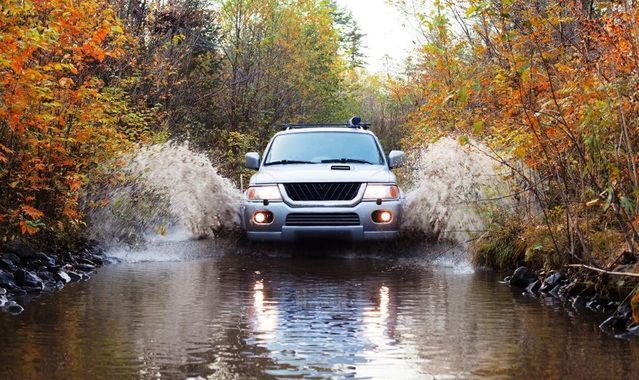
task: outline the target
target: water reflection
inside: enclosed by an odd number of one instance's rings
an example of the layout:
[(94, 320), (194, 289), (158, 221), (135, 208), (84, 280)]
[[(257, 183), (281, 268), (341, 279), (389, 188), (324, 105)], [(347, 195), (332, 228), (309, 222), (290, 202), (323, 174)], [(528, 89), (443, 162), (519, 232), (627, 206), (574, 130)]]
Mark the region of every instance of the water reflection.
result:
[(197, 261), (116, 265), (104, 269), (90, 282), (72, 285), (64, 291), (37, 299), (19, 318), (0, 313), (0, 378), (58, 377), (63, 378), (112, 378), (201, 377), (208, 378), (335, 377), (410, 378), (447, 377), (488, 378), (585, 376), (591, 378), (628, 377), (639, 370), (639, 343), (614, 340), (597, 332), (598, 317), (573, 316), (557, 307), (543, 306), (498, 284), (490, 273), (457, 273), (449, 270), (393, 260), (262, 258), (227, 255)]
[(275, 337), (275, 333), (278, 321), (278, 311), (276, 303), (265, 301), (265, 293), (263, 280), (257, 280), (253, 286), (253, 296), (254, 300), (252, 314), (254, 334), (255, 338), (263, 342), (267, 342), (271, 340)]

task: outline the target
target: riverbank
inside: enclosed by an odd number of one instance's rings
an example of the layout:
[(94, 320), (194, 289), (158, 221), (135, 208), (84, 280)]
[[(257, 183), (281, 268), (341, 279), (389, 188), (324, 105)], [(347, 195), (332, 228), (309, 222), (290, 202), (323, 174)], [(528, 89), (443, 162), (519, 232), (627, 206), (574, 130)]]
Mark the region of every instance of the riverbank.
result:
[(104, 253), (95, 242), (85, 240), (76, 244), (73, 252), (59, 247), (51, 247), (41, 250), (25, 242), (16, 241), (0, 246), (0, 310), (16, 315), (22, 313), (24, 304), (34, 297), (59, 290), (69, 283), (87, 280), (96, 272), (97, 268), (105, 264), (107, 259)]
[[(601, 330), (623, 340), (639, 336), (639, 326), (633, 313), (633, 290), (628, 293), (627, 288), (634, 289), (639, 282), (639, 278), (619, 275), (621, 270), (631, 264), (622, 264), (613, 271), (606, 273), (595, 271), (582, 267), (570, 266), (560, 270), (533, 270), (524, 266), (515, 269), (513, 273), (505, 278), (503, 282), (513, 287), (522, 289), (523, 293), (541, 299), (549, 298), (559, 300), (571, 309), (580, 312), (588, 310), (610, 316), (598, 326)], [(632, 260), (636, 261), (636, 257), (628, 256), (627, 260)]]

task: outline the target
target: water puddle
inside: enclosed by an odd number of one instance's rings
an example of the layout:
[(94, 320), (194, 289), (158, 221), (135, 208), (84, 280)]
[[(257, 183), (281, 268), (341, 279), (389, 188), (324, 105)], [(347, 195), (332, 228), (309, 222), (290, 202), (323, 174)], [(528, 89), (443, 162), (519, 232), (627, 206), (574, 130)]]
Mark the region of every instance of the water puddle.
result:
[(639, 341), (619, 341), (598, 331), (597, 326), (604, 316), (568, 313), (559, 305), (544, 305), (505, 286), (491, 273), (468, 270), (465, 266), (443, 258), (433, 261), (418, 259), (435, 254), (442, 248), (414, 247), (415, 252), (394, 251), (392, 255), (361, 257), (334, 252), (326, 257), (297, 254), (280, 256), (246, 247), (238, 250), (207, 240), (164, 243), (149, 250), (148, 256), (167, 260), (139, 263), (145, 256), (123, 256), (127, 262), (104, 267), (91, 281), (70, 285), (63, 291), (34, 300), (20, 317), (0, 314), (0, 370), (6, 378), (25, 378), (52, 373), (61, 378), (155, 378), (159, 377), (228, 378), (448, 378), (578, 377), (599, 378), (628, 378), (639, 370), (636, 357)]

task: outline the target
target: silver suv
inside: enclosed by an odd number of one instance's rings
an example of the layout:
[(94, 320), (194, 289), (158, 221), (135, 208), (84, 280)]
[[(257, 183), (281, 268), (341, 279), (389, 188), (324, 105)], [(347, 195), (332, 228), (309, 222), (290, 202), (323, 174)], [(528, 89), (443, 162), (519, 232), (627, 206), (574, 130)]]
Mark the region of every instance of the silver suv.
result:
[(392, 239), (398, 235), (405, 194), (397, 187), (396, 176), (391, 170), (403, 164), (404, 155), (403, 151), (392, 151), (386, 158), (378, 140), (358, 118), (352, 118), (349, 124), (297, 125), (287, 125), (269, 141), (262, 160), (257, 152), (246, 153), (246, 167), (259, 171), (251, 177), (249, 186), (244, 193), (241, 209), (242, 224), (250, 240), (292, 241), (301, 239), (326, 237), (358, 241)]

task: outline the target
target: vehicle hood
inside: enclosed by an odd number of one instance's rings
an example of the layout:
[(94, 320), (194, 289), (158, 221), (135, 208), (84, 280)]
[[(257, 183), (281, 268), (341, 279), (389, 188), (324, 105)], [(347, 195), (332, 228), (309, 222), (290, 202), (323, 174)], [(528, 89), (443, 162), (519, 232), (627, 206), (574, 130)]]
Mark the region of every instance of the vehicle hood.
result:
[[(251, 179), (251, 185), (258, 184), (293, 183), (322, 182), (376, 182), (383, 183), (396, 182), (396, 177), (385, 165), (351, 164), (288, 164), (284, 165), (263, 166)], [(350, 170), (334, 170), (330, 168), (333, 166), (350, 167)]]

